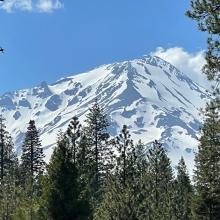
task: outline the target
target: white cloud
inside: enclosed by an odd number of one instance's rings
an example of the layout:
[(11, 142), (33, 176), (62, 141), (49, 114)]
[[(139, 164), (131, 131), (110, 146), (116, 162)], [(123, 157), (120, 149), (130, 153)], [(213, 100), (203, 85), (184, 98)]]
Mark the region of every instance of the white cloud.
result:
[(196, 82), (209, 89), (210, 83), (206, 78), (206, 75), (202, 73), (202, 68), (205, 64), (204, 51), (200, 51), (196, 53), (190, 53), (179, 47), (176, 47), (165, 49), (161, 47), (158, 47), (155, 52), (151, 53), (154, 55), (160, 57), (165, 60), (169, 62), (176, 67), (181, 71), (186, 74), (188, 75)]
[(54, 10), (59, 9), (63, 7), (63, 4), (58, 0), (39, 0), (36, 6), (39, 10), (39, 11), (44, 12), (52, 12)]
[(2, 5), (1, 8), (7, 11), (8, 12), (12, 12), (12, 10), (18, 9), (24, 11), (31, 11), (32, 9), (32, 1), (30, 0), (9, 0), (5, 1)]
[(7, 11), (7, 12), (11, 12), (16, 10), (25, 11), (31, 11), (46, 12), (51, 12), (55, 10), (59, 9), (63, 7), (63, 2), (62, 4), (60, 0), (6, 0), (3, 4), (2, 2), (1, 8)]

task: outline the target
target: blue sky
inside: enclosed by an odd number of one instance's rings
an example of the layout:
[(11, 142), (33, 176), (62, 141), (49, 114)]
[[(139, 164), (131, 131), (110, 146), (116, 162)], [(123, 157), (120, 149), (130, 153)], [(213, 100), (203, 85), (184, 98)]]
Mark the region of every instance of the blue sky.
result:
[(196, 24), (186, 17), (184, 14), (190, 4), (189, 0), (184, 1), (180, 0), (159, 1), (151, 0), (61, 0), (32, 0), (32, 5), (27, 5), (27, 0), (5, 0), (8, 5), (4, 5), (0, 12), (0, 45), (6, 49), (6, 53), (0, 56), (0, 80), (1, 78), (0, 94), (8, 91), (31, 87), (39, 84), (43, 81), (50, 83), (60, 78), (84, 71), (105, 63), (109, 63), (136, 58), (140, 57), (153, 51), (159, 46), (165, 48), (179, 47), (190, 53), (195, 53), (206, 48), (206, 36), (202, 33), (196, 30)]

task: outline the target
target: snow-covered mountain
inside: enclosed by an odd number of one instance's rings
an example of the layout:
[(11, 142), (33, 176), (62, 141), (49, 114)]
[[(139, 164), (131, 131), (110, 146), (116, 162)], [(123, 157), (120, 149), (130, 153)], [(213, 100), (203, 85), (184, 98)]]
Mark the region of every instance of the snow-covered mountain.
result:
[(17, 150), (19, 151), (29, 119), (34, 119), (40, 131), (43, 146), (48, 160), (52, 152), (56, 139), (56, 135), (60, 129), (65, 130), (71, 118), (76, 115), (83, 121), (87, 112), (89, 107), (93, 104), (95, 99), (98, 99), (100, 104), (104, 107), (111, 123), (109, 130), (113, 136), (119, 132), (124, 124), (128, 125), (131, 133), (134, 140), (142, 139), (145, 143), (149, 143), (156, 139), (161, 140), (168, 150), (174, 164), (176, 164), (182, 154), (186, 158), (188, 165), (192, 164), (194, 151), (197, 146), (196, 138), (198, 135), (198, 130), (201, 125), (201, 118), (199, 115), (199, 110), (205, 103), (207, 98), (205, 89), (194, 82), (186, 75), (169, 63), (158, 57), (146, 56), (141, 59), (101, 66), (88, 72), (61, 79), (55, 83), (50, 85), (44, 82), (40, 85), (30, 89), (26, 89), (13, 92), (9, 92), (0, 97), (0, 110), (2, 114), (7, 120), (7, 127), (15, 139)]

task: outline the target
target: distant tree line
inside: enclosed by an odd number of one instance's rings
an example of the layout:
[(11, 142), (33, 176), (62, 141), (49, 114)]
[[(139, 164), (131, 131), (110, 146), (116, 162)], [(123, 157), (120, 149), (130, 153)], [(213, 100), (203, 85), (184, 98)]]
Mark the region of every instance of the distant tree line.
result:
[(84, 126), (81, 125), (77, 117), (73, 117), (68, 128), (64, 133), (60, 132), (57, 139), (57, 143), (49, 164), (46, 165), (39, 135), (34, 121), (30, 120), (22, 147), (22, 154), (19, 160), (15, 153), (12, 139), (6, 130), (4, 118), (0, 117), (0, 219), (6, 220), (139, 220), (220, 220), (220, 122), (217, 109), (214, 102), (206, 106), (206, 119), (202, 129), (198, 152), (195, 158), (196, 169), (194, 175), (194, 181), (192, 185), (183, 157), (179, 162), (175, 176), (165, 149), (160, 142), (155, 141), (148, 147), (140, 140), (135, 143), (132, 139), (127, 125), (124, 125), (120, 133), (114, 138), (110, 137), (108, 130), (109, 123), (103, 109), (96, 101), (87, 114)]

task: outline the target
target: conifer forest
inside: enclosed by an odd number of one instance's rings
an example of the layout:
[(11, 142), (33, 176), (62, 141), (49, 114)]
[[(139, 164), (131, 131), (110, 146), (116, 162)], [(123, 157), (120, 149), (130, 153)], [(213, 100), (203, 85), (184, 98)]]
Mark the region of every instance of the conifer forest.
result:
[(4, 119), (0, 118), (1, 154), (0, 160), (1, 176), (1, 206), (0, 213), (1, 219), (58, 219), (95, 219), (100, 220), (117, 219), (130, 220), (141, 219), (174, 219), (178, 220), (197, 219), (219, 219), (219, 146), (218, 137), (220, 130), (218, 113), (214, 102), (207, 106), (206, 113), (206, 119), (202, 131), (198, 153), (196, 155), (196, 169), (194, 175), (194, 183), (192, 183), (183, 158), (181, 158), (174, 174), (170, 160), (162, 144), (156, 140), (150, 145), (146, 147), (141, 140), (135, 141), (131, 139), (127, 125), (125, 125), (119, 134), (111, 139), (107, 131), (109, 124), (103, 111), (97, 102), (93, 104), (86, 118), (84, 127), (79, 123), (78, 118), (73, 116), (68, 128), (64, 133), (60, 132), (57, 137), (57, 144), (49, 164), (45, 164), (38, 132), (34, 121), (29, 121), (20, 159), (14, 153), (12, 140), (4, 125)]
[(110, 132), (112, 124), (101, 103), (97, 99), (89, 106), (83, 122), (79, 120), (77, 114), (73, 114), (67, 129), (59, 131), (49, 164), (45, 162), (45, 156), (39, 129), (36, 120), (30, 120), (26, 127), (23, 141), (19, 151), (16, 151), (16, 146), (7, 126), (8, 117), (0, 116), (0, 220), (220, 220), (220, 93), (219, 89), (220, 71), (220, 0), (191, 0), (191, 6), (187, 12), (185, 18), (196, 23), (199, 31), (204, 32), (207, 36), (207, 49), (205, 53), (206, 63), (203, 68), (203, 72), (213, 85), (207, 93), (210, 98), (201, 112), (203, 119), (198, 140), (198, 149), (195, 153), (193, 173), (189, 172), (183, 156), (177, 166), (173, 166), (172, 162), (168, 155), (166, 144), (156, 139), (147, 145), (141, 138), (133, 139), (130, 130), (130, 124), (124, 124), (118, 133), (113, 136)]

